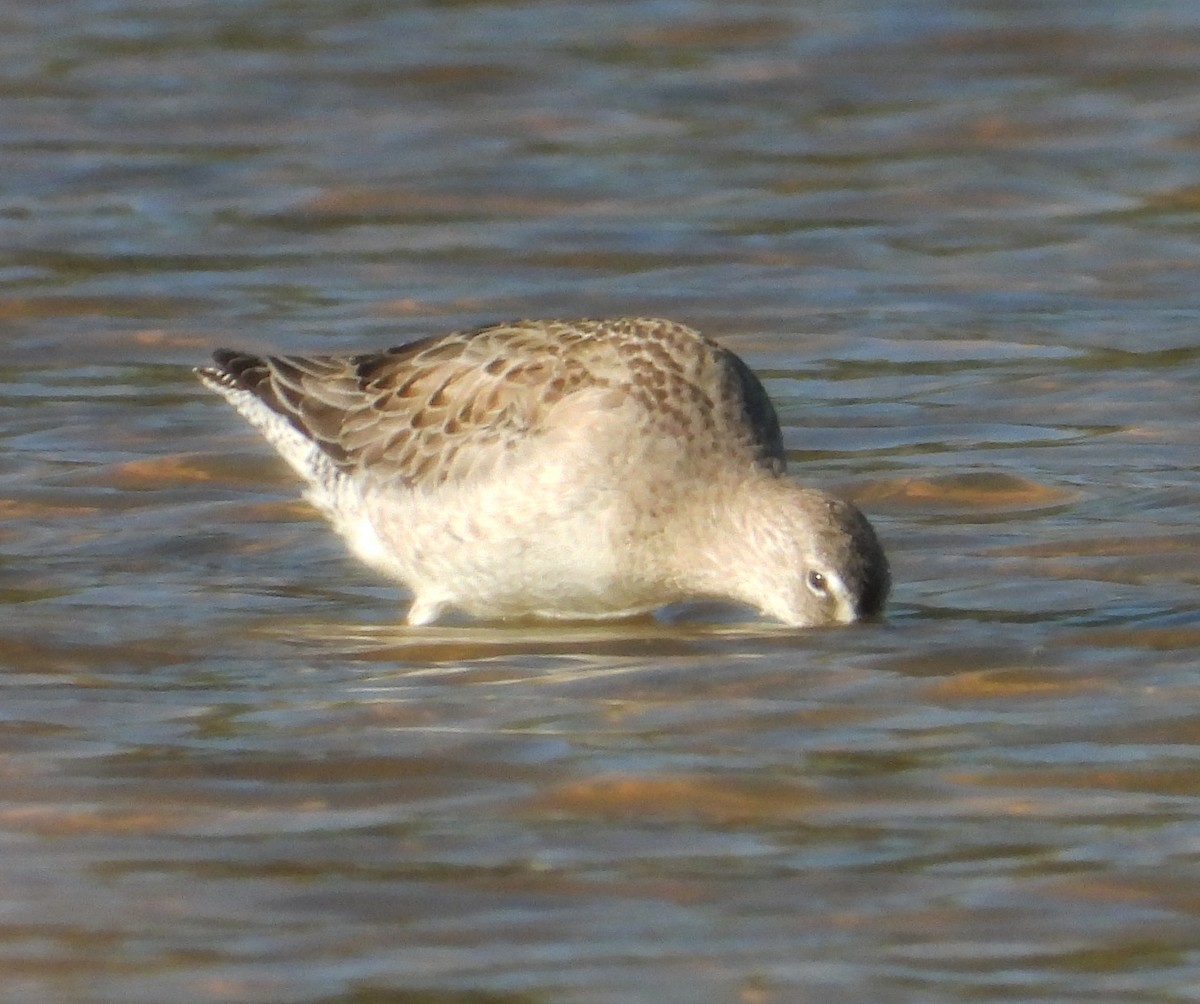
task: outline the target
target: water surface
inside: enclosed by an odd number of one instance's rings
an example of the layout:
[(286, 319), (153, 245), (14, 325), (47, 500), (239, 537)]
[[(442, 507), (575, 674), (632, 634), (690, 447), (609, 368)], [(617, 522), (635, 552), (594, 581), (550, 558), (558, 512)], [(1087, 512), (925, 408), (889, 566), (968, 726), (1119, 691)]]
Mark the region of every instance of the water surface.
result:
[[(1196, 435), (1200, 422), (1200, 161), (1200, 9), (1188, 2), (748, 2), (108, 3), (56, 0), (0, 13), (0, 842), (0, 979), (11, 1002), (402, 1004), (1195, 1001), (1200, 980), (1200, 589)], [(885, 537), (897, 582), (886, 624), (798, 633), (703, 607), (607, 626), (402, 625), (404, 595), (348, 559), (263, 442), (188, 372), (216, 345), (349, 352), (502, 318), (664, 313), (721, 338), (759, 370), (778, 405), (795, 476), (856, 498)]]

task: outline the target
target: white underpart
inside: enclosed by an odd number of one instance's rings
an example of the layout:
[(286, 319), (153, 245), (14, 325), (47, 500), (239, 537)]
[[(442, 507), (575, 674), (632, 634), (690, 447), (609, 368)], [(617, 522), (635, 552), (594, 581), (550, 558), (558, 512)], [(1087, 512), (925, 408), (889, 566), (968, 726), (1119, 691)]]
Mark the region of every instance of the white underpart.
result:
[[(326, 516), (360, 561), (404, 583), (415, 593), (407, 622), (416, 625), (433, 622), (449, 605), (486, 618), (522, 613), (555, 618), (615, 617), (648, 610), (662, 603), (641, 582), (630, 581), (619, 566), (613, 536), (613, 466), (620, 458), (596, 445), (606, 442), (601, 426), (618, 419), (605, 399), (579, 395), (571, 404), (575, 420), (497, 465), (488, 477), (469, 484), (449, 483), (433, 490), (375, 483), (367, 473), (344, 474), (313, 441), (250, 392), (210, 381), (308, 484), (305, 497)], [(583, 466), (605, 476), (580, 476)]]
[(532, 441), (497, 463), (484, 478), (427, 489), (366, 484), (361, 494), (361, 510), (352, 518), (373, 528), (378, 549), (365, 559), (407, 583), (416, 595), (409, 623), (426, 623), (449, 605), (486, 618), (525, 614), (562, 618), (619, 616), (654, 608), (659, 603), (620, 565), (619, 516), (612, 473), (615, 460), (597, 427), (615, 419), (610, 409), (589, 412), (587, 395), (579, 395), (570, 405), (574, 412), (572, 422), (552, 423), (556, 431)]
[(326, 453), (311, 439), (303, 434), (282, 416), (270, 408), (251, 392), (206, 378), (208, 385), (220, 392), (249, 423), (255, 427), (295, 472), (308, 483), (304, 497), (328, 518), (356, 556), (376, 569), (387, 570), (385, 548), (363, 510), (360, 487), (350, 478), (341, 473)]

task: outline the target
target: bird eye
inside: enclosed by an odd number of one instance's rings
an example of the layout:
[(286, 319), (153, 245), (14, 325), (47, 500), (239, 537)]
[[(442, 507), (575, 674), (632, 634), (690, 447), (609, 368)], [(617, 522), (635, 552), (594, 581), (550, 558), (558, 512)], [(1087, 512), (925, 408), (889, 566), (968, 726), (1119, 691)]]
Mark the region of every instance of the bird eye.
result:
[(814, 570), (809, 572), (807, 576), (807, 584), (811, 591), (820, 596), (824, 597), (828, 595), (828, 583), (826, 577), (823, 573)]

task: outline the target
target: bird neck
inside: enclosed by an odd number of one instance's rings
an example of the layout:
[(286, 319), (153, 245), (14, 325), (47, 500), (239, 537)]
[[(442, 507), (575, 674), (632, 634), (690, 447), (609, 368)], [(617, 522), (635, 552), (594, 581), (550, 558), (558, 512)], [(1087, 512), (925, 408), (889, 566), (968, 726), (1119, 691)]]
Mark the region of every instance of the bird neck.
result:
[(787, 518), (796, 487), (784, 477), (757, 472), (751, 476), (714, 483), (694, 498), (688, 520), (689, 532), (681, 536), (675, 552), (675, 572), (684, 593), (731, 600), (772, 611), (791, 586), (796, 557), (794, 532)]

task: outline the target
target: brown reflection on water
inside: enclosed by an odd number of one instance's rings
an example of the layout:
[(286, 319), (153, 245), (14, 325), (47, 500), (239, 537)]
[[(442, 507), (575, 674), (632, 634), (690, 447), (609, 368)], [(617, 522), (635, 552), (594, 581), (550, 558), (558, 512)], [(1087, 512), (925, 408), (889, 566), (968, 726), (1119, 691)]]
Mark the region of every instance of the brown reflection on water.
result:
[(648, 778), (625, 776), (602, 776), (552, 789), (539, 795), (528, 810), (532, 816), (545, 820), (563, 818), (575, 821), (593, 820), (601, 823), (622, 820), (654, 825), (674, 822), (723, 827), (737, 826), (752, 827), (802, 820), (820, 803), (819, 796), (800, 787), (778, 784), (753, 784), (739, 777), (726, 784), (711, 776), (659, 776)]

